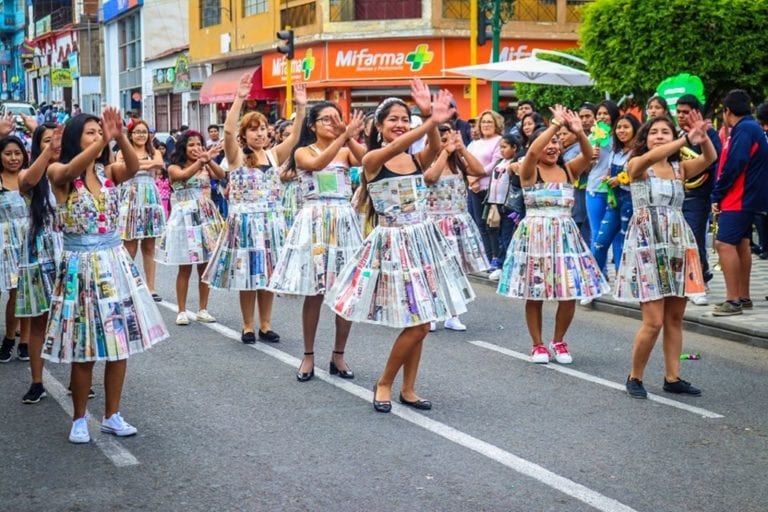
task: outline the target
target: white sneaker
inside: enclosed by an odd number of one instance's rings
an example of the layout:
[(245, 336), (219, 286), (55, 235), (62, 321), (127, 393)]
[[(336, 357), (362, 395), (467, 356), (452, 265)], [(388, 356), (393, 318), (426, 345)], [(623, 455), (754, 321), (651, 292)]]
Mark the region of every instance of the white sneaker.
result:
[(117, 412), (107, 419), (103, 419), (101, 426), (101, 432), (115, 435), (121, 437), (131, 436), (137, 434), (137, 429), (133, 426), (129, 424), (124, 420), (119, 412)]
[(196, 317), (197, 321), (207, 323), (211, 323), (216, 322), (216, 321), (215, 317), (214, 317), (208, 313), (206, 309), (202, 309), (197, 312)]
[(457, 331), (466, 331), (467, 329), (465, 325), (460, 321), (458, 317), (452, 317), (445, 321), (444, 326), (447, 329)]
[(502, 273), (502, 269), (496, 269), (489, 274), (488, 279), (491, 281), (499, 281)]
[(437, 327), (436, 322), (430, 322), (430, 327), (429, 332), (435, 332)]
[(595, 299), (589, 298), (585, 298), (580, 301), (580, 305), (585, 306), (586, 306), (590, 305), (593, 301)]
[(554, 355), (556, 362), (563, 364), (570, 364), (573, 360), (571, 355), (568, 350), (567, 344), (561, 341), (556, 343), (551, 341), (549, 348)]
[(533, 347), (531, 354), (531, 362), (538, 364), (548, 364), (550, 356), (547, 348), (542, 345), (537, 345)]
[(709, 305), (708, 299), (707, 295), (703, 294), (701, 295), (697, 295), (691, 298), (691, 302), (695, 305), (701, 306), (705, 306)]
[(69, 441), (72, 443), (79, 444), (90, 443), (90, 437), (87, 422), (87, 417), (82, 417), (84, 418), (79, 418), (73, 421), (71, 429), (69, 436)]
[(190, 321), (186, 312), (183, 311), (177, 314), (176, 323), (178, 325), (189, 325)]

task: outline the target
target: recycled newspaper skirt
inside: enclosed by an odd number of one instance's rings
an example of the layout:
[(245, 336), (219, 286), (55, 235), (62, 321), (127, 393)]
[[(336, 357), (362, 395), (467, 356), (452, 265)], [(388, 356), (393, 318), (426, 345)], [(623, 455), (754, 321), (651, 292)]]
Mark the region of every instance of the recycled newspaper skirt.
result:
[(267, 211), (257, 211), (254, 205), (240, 204), (230, 205), (229, 215), (216, 247), (203, 275), (203, 281), (215, 288), (237, 290), (257, 290), (266, 289), (285, 241), (286, 228), (283, 213), (280, 207), (276, 205)]
[(425, 221), (408, 225), (388, 227), (380, 225), (374, 228), (361, 247), (339, 274), (333, 287), (326, 296), (325, 301), (336, 313), (348, 320), (389, 326), (399, 328), (411, 327), (434, 321), (442, 321), (466, 312), (466, 304), (474, 300), (475, 295), (461, 266), (449, 243), (433, 221)]
[(637, 302), (646, 302), (661, 299), (665, 297), (690, 297), (705, 294), (705, 287), (697, 245), (692, 231), (686, 222), (680, 208), (657, 206), (636, 209), (630, 221), (625, 238), (620, 267), (617, 272), (615, 298), (620, 301)]
[(122, 245), (116, 232), (106, 235), (65, 235), (63, 253), (54, 289), (48, 326), (42, 353), (43, 358), (55, 362), (118, 361), (143, 351), (169, 336), (158, 309), (132, 260)]
[(130, 240), (160, 237), (164, 231), (166, 222), (165, 213), (155, 181), (149, 174), (143, 174), (135, 177), (121, 185), (121, 201), (118, 220), (118, 232), (122, 240)]
[(594, 298), (610, 291), (610, 287), (600, 270), (588, 246), (581, 236), (578, 227), (569, 214), (561, 215), (542, 215), (534, 209), (529, 209), (528, 214), (521, 222), (514, 234), (508, 248), (497, 290), (500, 295), (520, 299), (561, 301)]
[(302, 209), (300, 193), (301, 194), (298, 180), (295, 180), (283, 183), (283, 188), (281, 194), (282, 206), (287, 229), (291, 228), (298, 213)]
[(172, 199), (172, 210), (167, 222), (165, 231), (161, 236), (156, 248), (156, 261), (166, 265), (184, 265), (202, 263), (209, 261), (216, 247), (218, 238), (224, 223), (216, 206), (200, 189), (180, 189), (174, 192)]
[(463, 269), (467, 273), (475, 273), (487, 270), (489, 266), (489, 262), (485, 253), (479, 229), (467, 212), (441, 215), (437, 214), (429, 214), (445, 236), (458, 257)]
[(15, 191), (0, 192), (0, 293), (17, 288), (18, 284), (18, 267), (21, 247), (29, 222), (28, 210), (22, 197)]
[(325, 199), (308, 201), (297, 215), (295, 222), (288, 234), (285, 246), (281, 254), (269, 285), (270, 289), (278, 293), (312, 296), (326, 293), (332, 286), (345, 265), (355, 254), (362, 244), (362, 239), (356, 213), (349, 202), (344, 199)]
[(47, 226), (40, 230), (34, 240), (25, 240), (21, 248), (19, 264), (19, 277), (15, 313), (17, 317), (37, 317), (49, 311), (58, 267), (62, 256), (62, 233)]

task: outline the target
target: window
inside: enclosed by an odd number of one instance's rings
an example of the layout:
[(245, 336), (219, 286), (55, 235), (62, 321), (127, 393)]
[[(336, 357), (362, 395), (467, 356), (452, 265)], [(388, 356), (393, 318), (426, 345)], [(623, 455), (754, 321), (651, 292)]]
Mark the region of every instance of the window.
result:
[(118, 21), (118, 37), (119, 69), (121, 72), (142, 67), (140, 31), (140, 19), (138, 15), (133, 15), (124, 18)]
[(217, 25), (221, 23), (221, 0), (200, 0), (200, 12), (201, 28)]
[(413, 0), (330, 0), (330, 15), (331, 21), (381, 20), (406, 19), (417, 19), (422, 17), (422, 2)]
[(313, 2), (298, 5), (281, 10), (281, 26), (301, 27), (315, 24), (316, 20), (316, 4)]
[(268, 4), (267, 0), (243, 0), (243, 8), (244, 16), (249, 16), (257, 14), (264, 13), (268, 11)]

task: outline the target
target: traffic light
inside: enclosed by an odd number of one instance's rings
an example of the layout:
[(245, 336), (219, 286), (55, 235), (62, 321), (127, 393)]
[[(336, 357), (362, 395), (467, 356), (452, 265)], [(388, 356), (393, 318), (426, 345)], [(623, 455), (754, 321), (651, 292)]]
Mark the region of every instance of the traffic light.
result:
[(278, 52), (286, 55), (286, 58), (290, 60), (294, 58), (294, 30), (283, 30), (276, 33), (278, 39), (285, 43), (277, 46), (277, 50)]
[(492, 27), (492, 20), (488, 13), (488, 9), (484, 2), (478, 2), (478, 19), (477, 42), (478, 46), (483, 46), (488, 40), (492, 40), (493, 36), (491, 31)]

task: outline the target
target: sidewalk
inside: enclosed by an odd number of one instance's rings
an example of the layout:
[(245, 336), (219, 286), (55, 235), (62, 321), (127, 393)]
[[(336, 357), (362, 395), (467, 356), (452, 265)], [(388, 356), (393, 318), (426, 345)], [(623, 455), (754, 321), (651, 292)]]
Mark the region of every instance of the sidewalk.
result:
[[(689, 301), (684, 317), (684, 329), (690, 331), (758, 346), (768, 349), (768, 266), (768, 260), (760, 260), (757, 256), (753, 256), (753, 264), (751, 276), (751, 296), (755, 307), (751, 310), (744, 310), (744, 314), (727, 317), (717, 317), (712, 315), (713, 306), (725, 300), (725, 285), (722, 272), (713, 269), (714, 277), (709, 283), (709, 306), (697, 306)], [(614, 300), (612, 294), (594, 300), (587, 308), (636, 318), (640, 318), (639, 306)], [(473, 274), (471, 277), (474, 282), (496, 287), (497, 283), (489, 280), (486, 274)], [(713, 267), (717, 262), (717, 254), (710, 254), (710, 263)], [(613, 274), (612, 264), (609, 265)]]

